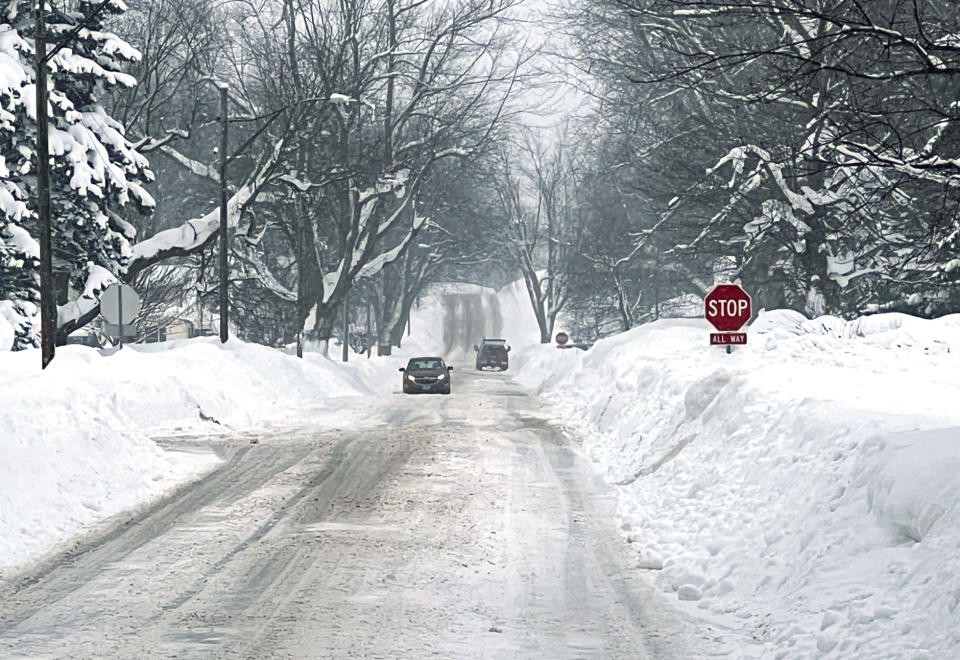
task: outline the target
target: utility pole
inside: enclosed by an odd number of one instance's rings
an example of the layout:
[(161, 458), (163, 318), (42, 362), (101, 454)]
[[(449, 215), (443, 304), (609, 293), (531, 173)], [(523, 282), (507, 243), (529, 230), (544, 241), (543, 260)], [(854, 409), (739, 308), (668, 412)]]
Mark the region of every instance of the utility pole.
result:
[(368, 296), (366, 311), (366, 316), (367, 356), (368, 360), (372, 355), (372, 341), (373, 343), (372, 333), (371, 314), (372, 304)]
[(303, 357), (303, 329), (305, 321), (301, 321), (303, 313), (304, 304), (305, 264), (304, 249), (305, 239), (304, 235), (306, 218), (302, 216), (299, 220), (297, 230), (297, 241), (296, 245), (297, 251), (297, 295), (296, 320), (298, 324), (296, 338), (296, 355), (299, 359)]
[(41, 346), (42, 368), (46, 368), (54, 357), (56, 339), (57, 315), (52, 264), (52, 247), (51, 232), (48, 125), (47, 108), (47, 76), (44, 10), (44, 0), (37, 0), (35, 17), (36, 103), (36, 111), (37, 205), (39, 232), (40, 258), (40, 280)]
[(219, 174), (220, 180), (220, 255), (219, 259), (220, 279), (219, 304), (220, 310), (220, 339), (223, 344), (228, 340), (228, 318), (229, 314), (228, 287), (228, 226), (227, 203), (227, 165), (228, 93), (227, 86), (222, 83), (218, 85), (220, 93), (221, 121), (220, 170)]

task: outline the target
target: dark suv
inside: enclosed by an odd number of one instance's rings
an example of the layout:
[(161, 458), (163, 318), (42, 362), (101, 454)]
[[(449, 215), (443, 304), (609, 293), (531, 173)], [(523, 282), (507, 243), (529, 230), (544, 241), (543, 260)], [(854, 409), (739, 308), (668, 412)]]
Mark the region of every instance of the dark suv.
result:
[(421, 392), (434, 392), (445, 394), (451, 394), (451, 381), (449, 372), (453, 370), (453, 366), (447, 366), (441, 357), (418, 357), (410, 359), (407, 366), (398, 370), (404, 372), (403, 381), (403, 392), (409, 394)]
[(508, 354), (510, 347), (506, 345), (505, 339), (484, 338), (481, 346), (473, 346), (477, 353), (476, 364), (476, 370), (491, 369), (495, 369), (499, 371), (504, 371), (508, 369)]

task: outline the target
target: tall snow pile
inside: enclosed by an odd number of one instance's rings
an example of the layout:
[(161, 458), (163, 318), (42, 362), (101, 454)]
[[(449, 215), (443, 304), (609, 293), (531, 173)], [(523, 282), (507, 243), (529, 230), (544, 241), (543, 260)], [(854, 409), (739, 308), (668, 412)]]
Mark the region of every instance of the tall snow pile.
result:
[(893, 313), (846, 322), (829, 316), (812, 320), (790, 311), (761, 314), (748, 331), (750, 344), (729, 354), (707, 345), (709, 328), (703, 320), (679, 319), (656, 322), (600, 342), (587, 353), (545, 347), (512, 356), (518, 377), (557, 404), (558, 415), (585, 437), (585, 449), (617, 489), (623, 528), (636, 549), (638, 566), (652, 571), (659, 586), (727, 631), (716, 644), (738, 657), (929, 658), (960, 657), (960, 401), (960, 314), (929, 321)]
[(218, 462), (212, 454), (163, 451), (150, 437), (172, 433), (191, 434), (245, 429), (288, 418), (334, 397), (364, 394), (369, 391), (355, 375), (327, 359), (300, 360), (270, 348), (231, 340), (222, 346), (216, 338), (201, 338), (163, 344), (128, 346), (110, 357), (84, 345), (58, 348), (56, 359), (41, 373), (39, 351), (0, 352), (0, 572), (42, 553), (98, 520), (141, 504)]

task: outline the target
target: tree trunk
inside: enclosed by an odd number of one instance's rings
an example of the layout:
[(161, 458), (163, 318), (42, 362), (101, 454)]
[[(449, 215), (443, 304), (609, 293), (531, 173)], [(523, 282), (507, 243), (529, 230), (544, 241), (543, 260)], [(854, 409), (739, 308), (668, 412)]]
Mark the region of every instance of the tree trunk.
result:
[[(819, 218), (804, 219), (811, 229), (806, 235), (806, 250), (798, 257), (798, 262), (802, 264), (804, 272), (800, 275), (805, 286), (805, 301), (797, 301), (805, 305), (804, 311), (811, 315), (830, 314), (838, 314), (840, 310), (840, 301), (837, 292), (838, 285), (829, 277), (825, 252), (821, 252), (827, 241), (825, 228)], [(811, 306), (811, 296), (821, 295), (824, 309), (819, 310)]]
[(551, 329), (548, 324), (544, 307), (544, 302), (540, 292), (540, 282), (535, 273), (531, 273), (524, 270), (524, 277), (526, 286), (530, 300), (540, 331), (542, 344), (551, 343)]
[(391, 330), (391, 342), (395, 347), (400, 348), (404, 333), (409, 327), (410, 313), (415, 297), (406, 292), (403, 296), (402, 306), (399, 320)]
[(373, 300), (374, 316), (376, 328), (377, 352), (378, 356), (389, 356), (392, 352), (389, 338), (390, 330), (387, 326), (386, 319), (386, 313), (384, 309), (385, 301), (385, 280), (384, 273), (380, 272), (377, 277), (373, 287)]
[(617, 301), (617, 310), (620, 316), (621, 326), (622, 331), (626, 332), (632, 328), (633, 322), (630, 311), (624, 290), (624, 285), (615, 269), (612, 273)]
[(390, 342), (393, 347), (401, 348), (401, 344), (405, 328), (405, 322), (402, 320), (394, 326), (390, 333)]
[(367, 305), (366, 322), (366, 351), (368, 360), (372, 355), (372, 345), (373, 341), (371, 315), (372, 315), (371, 307), (372, 309), (372, 304), (368, 297)]
[(546, 341), (541, 343), (550, 343), (552, 339), (553, 332), (555, 327), (556, 319), (560, 310), (559, 309), (555, 309), (550, 311), (547, 317), (546, 337)]
[(320, 351), (324, 356), (328, 356), (330, 338), (332, 337), (336, 319), (336, 315), (337, 309), (328, 304), (319, 304), (317, 307), (316, 317), (314, 329), (320, 346)]

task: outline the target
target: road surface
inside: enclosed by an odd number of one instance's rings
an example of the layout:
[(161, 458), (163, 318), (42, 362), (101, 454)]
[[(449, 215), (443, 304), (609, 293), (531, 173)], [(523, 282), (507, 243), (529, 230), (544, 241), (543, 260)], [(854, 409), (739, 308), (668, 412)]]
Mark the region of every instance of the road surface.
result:
[(317, 432), (306, 423), (266, 435), (208, 442), (226, 458), (220, 468), (151, 507), (0, 589), (0, 657), (81, 658), (689, 658), (689, 627), (634, 564), (635, 554), (613, 526), (613, 501), (560, 431), (549, 423), (542, 405), (514, 385), (507, 374), (479, 373), (457, 368), (453, 396), (391, 396), (352, 402), (343, 419), (365, 420), (347, 430)]

